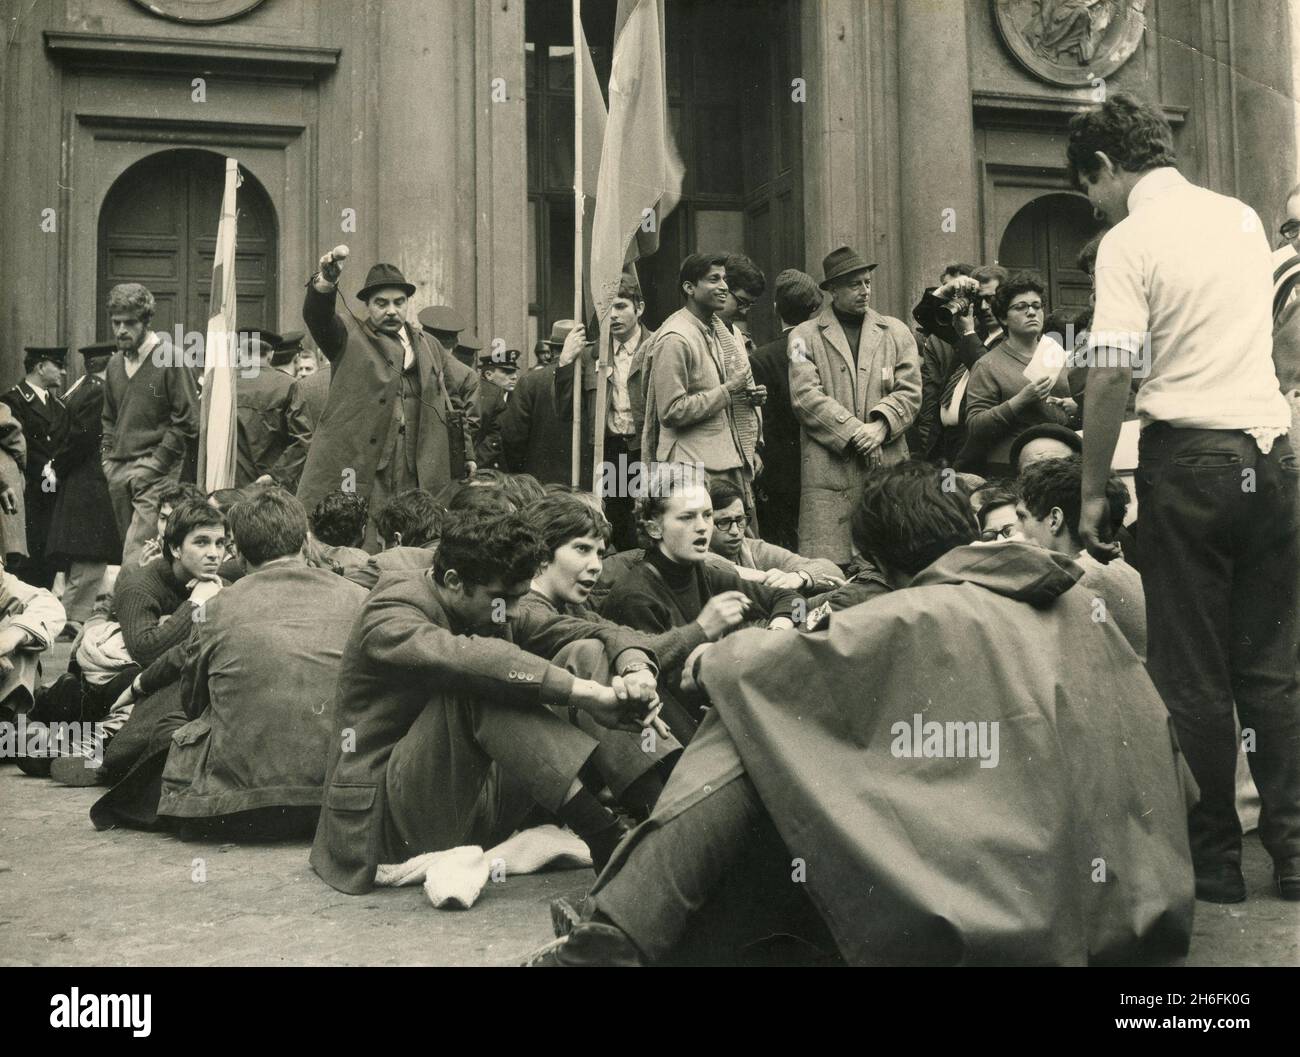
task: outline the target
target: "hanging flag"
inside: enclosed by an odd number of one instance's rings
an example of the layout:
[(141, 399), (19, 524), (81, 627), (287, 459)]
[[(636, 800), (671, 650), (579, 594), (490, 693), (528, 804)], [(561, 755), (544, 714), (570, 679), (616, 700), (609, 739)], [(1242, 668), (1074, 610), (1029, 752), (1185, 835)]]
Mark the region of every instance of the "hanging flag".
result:
[[(582, 102), (581, 129), (582, 144), (581, 148), (582, 168), (580, 186), (583, 192), (583, 243), (581, 260), (583, 264), (591, 260), (591, 256), (596, 197), (607, 119), (607, 109), (580, 18), (576, 21), (579, 38), (579, 55), (582, 71), (581, 98)], [(581, 314), (580, 319), (588, 319), (593, 309), (590, 283), (584, 283), (585, 312)]]
[(597, 186), (589, 274), (590, 289), (598, 318), (605, 318), (626, 266), (658, 249), (660, 224), (680, 197), (683, 169), (671, 135), (666, 90), (666, 63), (663, 0), (619, 0), (616, 18), (607, 120)]
[(235, 481), (237, 432), (236, 403), (236, 378), (237, 354), (235, 258), (237, 226), (237, 187), (242, 183), (236, 159), (227, 158), (224, 189), (214, 258), (204, 359), (198, 462), (198, 481), (206, 492), (232, 487)]

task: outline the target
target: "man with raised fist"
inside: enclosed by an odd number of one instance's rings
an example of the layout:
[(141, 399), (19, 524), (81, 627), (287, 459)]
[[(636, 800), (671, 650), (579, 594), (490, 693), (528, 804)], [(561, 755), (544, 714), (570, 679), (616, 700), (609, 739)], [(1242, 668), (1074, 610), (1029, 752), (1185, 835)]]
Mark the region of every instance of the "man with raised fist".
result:
[[(454, 415), (438, 356), (421, 328), (406, 321), (408, 301), (416, 289), (394, 264), (374, 264), (357, 296), (367, 309), (361, 318), (336, 306), (337, 284), (348, 256), (347, 246), (340, 246), (320, 257), (319, 269), (308, 283), (302, 318), (332, 369), (329, 397), (315, 433), (298, 488), (298, 497), (310, 511), (324, 494), (342, 488), (369, 498), (371, 509), (381, 509), (389, 497), (416, 487), (436, 493), (451, 480), (449, 429), (469, 430), (462, 417)], [(374, 543), (374, 525), (368, 527), (367, 542)], [(465, 434), (466, 450), (472, 450), (472, 438)]]

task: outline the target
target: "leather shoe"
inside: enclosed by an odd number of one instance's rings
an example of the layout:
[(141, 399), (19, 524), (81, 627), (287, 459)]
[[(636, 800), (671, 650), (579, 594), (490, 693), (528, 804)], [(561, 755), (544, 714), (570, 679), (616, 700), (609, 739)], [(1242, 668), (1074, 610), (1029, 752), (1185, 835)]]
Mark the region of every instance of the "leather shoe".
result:
[(577, 925), (581, 923), (581, 912), (568, 899), (561, 897), (551, 902), (550, 909), (554, 936), (560, 938), (569, 935)]
[(1275, 885), (1281, 899), (1289, 901), (1300, 901), (1300, 856), (1275, 863), (1274, 875)]
[(1239, 865), (1232, 863), (1225, 863), (1218, 866), (1197, 872), (1195, 878), (1195, 896), (1197, 900), (1220, 904), (1231, 904), (1244, 902), (1247, 897), (1245, 882)]
[(638, 967), (643, 965), (639, 952), (626, 934), (612, 925), (588, 921), (578, 923), (568, 935), (554, 941), (539, 949), (522, 964), (526, 967)]

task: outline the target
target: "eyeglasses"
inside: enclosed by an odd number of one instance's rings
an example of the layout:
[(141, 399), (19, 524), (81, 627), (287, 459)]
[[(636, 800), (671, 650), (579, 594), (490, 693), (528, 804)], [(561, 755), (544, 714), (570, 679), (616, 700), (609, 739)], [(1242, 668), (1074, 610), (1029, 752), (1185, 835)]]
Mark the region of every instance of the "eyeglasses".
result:
[(1287, 240), (1293, 240), (1300, 232), (1300, 220), (1294, 219), (1290, 219), (1283, 224), (1279, 230), (1280, 235)]
[(1042, 303), (1017, 302), (1009, 306), (1009, 310), (1024, 312), (1033, 311), (1037, 312), (1042, 311), (1043, 307)]
[(1011, 538), (1017, 527), (1014, 523), (1010, 523), (999, 528), (984, 529), (981, 533), (980, 538), (982, 542), (992, 542), (1002, 539), (1007, 539)]
[(741, 515), (736, 517), (720, 519), (714, 521), (715, 526), (725, 532), (729, 532), (735, 529), (742, 531), (747, 527), (748, 521), (747, 515)]
[(740, 308), (747, 311), (752, 308), (755, 302), (753, 299), (734, 290), (730, 292)]

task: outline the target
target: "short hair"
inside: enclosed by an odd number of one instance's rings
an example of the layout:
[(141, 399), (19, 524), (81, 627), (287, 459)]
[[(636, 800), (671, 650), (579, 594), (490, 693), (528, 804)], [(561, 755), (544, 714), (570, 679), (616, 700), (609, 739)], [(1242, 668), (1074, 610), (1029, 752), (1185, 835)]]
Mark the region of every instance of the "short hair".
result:
[[(1079, 455), (1063, 458), (1043, 459), (1030, 464), (1021, 474), (1018, 483), (1018, 492), (1026, 508), (1036, 519), (1042, 519), (1054, 508), (1060, 508), (1065, 516), (1067, 526), (1072, 536), (1078, 537), (1082, 503), (1083, 463)], [(1111, 474), (1106, 483), (1105, 495), (1110, 511), (1110, 523), (1107, 527), (1109, 539), (1122, 526), (1129, 502), (1128, 490), (1119, 476)]]
[(714, 510), (719, 510), (738, 500), (743, 503), (744, 497), (742, 491), (729, 479), (722, 477), (715, 477), (710, 481), (708, 489)]
[(504, 494), (514, 505), (516, 509), (521, 510), (545, 495), (545, 489), (541, 482), (533, 475), (525, 473), (513, 473), (504, 475), (504, 479), (500, 487)]
[(728, 254), (725, 258), (726, 278), (730, 290), (741, 289), (756, 299), (762, 295), (766, 287), (765, 276), (752, 259), (743, 254)]
[(489, 486), (499, 488), (503, 486), (507, 476), (506, 472), (493, 467), (483, 467), (477, 469), (468, 479), (468, 483), (476, 487)]
[(1096, 260), (1101, 242), (1105, 232), (1101, 232), (1089, 239), (1081, 249), (1076, 258), (1077, 267), (1091, 276), (1095, 271)]
[(986, 526), (988, 512), (998, 508), (1010, 505), (1014, 506), (1021, 499), (1015, 483), (1000, 479), (989, 483), (973, 492), (970, 499), (972, 509), (976, 514), (979, 527), (982, 531)]
[(1069, 120), (1069, 136), (1066, 150), (1070, 180), (1075, 187), (1080, 189), (1097, 178), (1101, 165), (1096, 156), (1097, 151), (1106, 154), (1118, 168), (1128, 172), (1143, 172), (1157, 167), (1174, 165), (1176, 161), (1172, 130), (1167, 120), (1156, 108), (1124, 91), (1109, 96), (1100, 106), (1076, 115)]
[(970, 264), (962, 262), (950, 262), (943, 267), (940, 273), (942, 275), (971, 276), (974, 270), (974, 266)]
[(700, 467), (683, 463), (660, 462), (651, 464), (645, 476), (642, 494), (636, 501), (636, 518), (644, 534), (645, 525), (664, 514), (668, 502), (673, 496), (695, 487), (710, 488), (710, 476)]
[(435, 581), (444, 585), (446, 573), (454, 569), (466, 585), (485, 585), (497, 580), (508, 585), (531, 579), (547, 555), (541, 537), (530, 523), (516, 511), (505, 515), (478, 511), (458, 511), (449, 515), (444, 525), (434, 564)]
[(726, 266), (727, 254), (713, 253), (701, 254), (697, 253), (688, 255), (683, 261), (679, 271), (679, 291), (686, 283), (697, 284), (714, 266)]
[(368, 501), (357, 493), (335, 490), (324, 495), (310, 514), (311, 529), (318, 541), (331, 546), (352, 546), (365, 537), (369, 510)]
[(612, 526), (605, 516), (575, 493), (556, 493), (547, 495), (530, 504), (522, 513), (539, 535), (545, 547), (547, 560), (553, 558), (556, 550), (570, 541), (582, 537), (591, 537), (608, 544), (612, 536)]
[(1001, 321), (1006, 320), (1009, 307), (1016, 297), (1024, 293), (1035, 292), (1045, 299), (1045, 284), (1041, 276), (1035, 271), (1023, 270), (1014, 274), (1001, 283), (993, 296), (992, 309), (997, 319)]
[(948, 490), (943, 485), (944, 478), (939, 468), (914, 460), (877, 469), (869, 478), (851, 518), (852, 538), (858, 550), (876, 564), (914, 575), (954, 548), (973, 542), (980, 534), (965, 490)]
[(168, 519), (163, 539), (163, 556), (174, 560), (189, 533), (198, 529), (211, 526), (219, 526), (224, 530), (226, 526), (226, 520), (222, 513), (209, 504), (205, 498), (185, 499), (175, 507)]
[(517, 508), (500, 487), (495, 485), (475, 484), (471, 481), (462, 482), (453, 490), (446, 503), (446, 512), (475, 510), (503, 514), (514, 512)]
[(108, 315), (129, 315), (146, 324), (152, 321), (155, 310), (155, 298), (146, 287), (138, 283), (126, 283), (115, 285), (109, 292), (107, 303)]
[(627, 299), (637, 305), (644, 304), (644, 295), (638, 279), (634, 276), (627, 273), (622, 273), (615, 297), (617, 299)]
[(1005, 283), (1009, 276), (1008, 270), (998, 264), (986, 264), (976, 268), (971, 272), (971, 277), (981, 284), (996, 280), (1000, 284)]
[(307, 536), (307, 516), (304, 506), (291, 494), (279, 486), (257, 490), (235, 503), (227, 513), (227, 520), (240, 556), (247, 562), (256, 565), (301, 552)]
[(157, 498), (157, 506), (160, 511), (163, 506), (169, 506), (174, 508), (186, 500), (192, 500), (206, 501), (204, 494), (196, 485), (190, 482), (175, 480), (165, 484), (160, 488)]
[(778, 275), (774, 287), (774, 300), (777, 313), (783, 323), (793, 327), (805, 321), (821, 309), (822, 295), (813, 277), (797, 269), (785, 269)]
[(214, 490), (206, 496), (207, 501), (214, 506), (224, 515), (228, 515), (233, 506), (245, 498), (246, 494), (241, 488), (227, 488)]
[(378, 535), (388, 544), (395, 542), (396, 534), (400, 533), (402, 546), (419, 547), (438, 538), (441, 530), (442, 516), (435, 497), (426, 490), (417, 488), (404, 491), (393, 497), (380, 512), (376, 520)]

